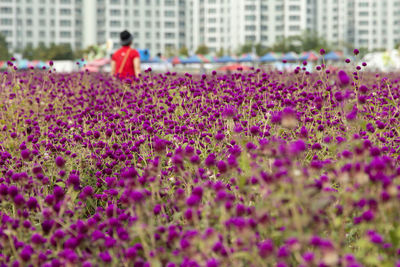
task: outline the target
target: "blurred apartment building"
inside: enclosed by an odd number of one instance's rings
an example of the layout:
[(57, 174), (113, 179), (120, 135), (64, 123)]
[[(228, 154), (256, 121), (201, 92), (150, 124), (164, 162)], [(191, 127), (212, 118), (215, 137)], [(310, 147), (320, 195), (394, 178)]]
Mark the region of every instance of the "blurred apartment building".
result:
[(371, 49), (393, 49), (400, 41), (400, 0), (0, 0), (0, 32), (5, 35), (9, 44), (12, 49), (20, 49), (29, 44), (35, 47), (41, 42), (47, 45), (54, 43), (70, 43), (73, 49), (84, 48), (92, 44), (101, 44), (112, 38), (114, 42), (114, 49), (118, 47), (119, 32), (124, 29), (130, 30), (135, 35), (134, 46), (140, 48), (148, 48), (153, 54), (186, 47), (193, 53), (200, 44), (206, 44), (212, 53), (222, 49), (233, 52), (244, 44), (261, 44), (265, 46), (271, 46), (279, 40), (286, 37), (300, 35), (306, 30), (314, 30), (331, 43), (339, 47), (365, 47)]

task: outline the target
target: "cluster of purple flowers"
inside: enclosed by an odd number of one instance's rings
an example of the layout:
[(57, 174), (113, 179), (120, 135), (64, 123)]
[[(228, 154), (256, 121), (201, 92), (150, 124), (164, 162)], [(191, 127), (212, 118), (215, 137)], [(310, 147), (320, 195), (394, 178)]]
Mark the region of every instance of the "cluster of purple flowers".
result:
[(300, 67), (292, 73), (254, 69), (248, 73), (239, 72), (228, 75), (193, 76), (174, 73), (154, 74), (149, 71), (134, 85), (121, 83), (105, 75), (84, 73), (62, 74), (34, 71), (1, 73), (0, 81), (0, 266), (169, 266), (277, 266), (399, 266), (400, 248), (400, 131), (400, 81), (395, 74), (375, 74), (364, 70), (366, 63), (351, 70), (329, 71), (323, 63), (313, 75)]

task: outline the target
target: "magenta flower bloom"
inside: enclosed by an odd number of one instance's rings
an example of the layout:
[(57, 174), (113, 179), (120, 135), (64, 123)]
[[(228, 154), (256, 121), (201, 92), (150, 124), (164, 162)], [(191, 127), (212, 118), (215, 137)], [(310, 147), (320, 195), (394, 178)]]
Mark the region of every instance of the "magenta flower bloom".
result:
[(25, 149), (21, 151), (21, 158), (25, 160), (28, 160), (30, 156), (31, 152), (29, 149)]
[(56, 156), (55, 162), (56, 164), (59, 168), (63, 168), (65, 165), (65, 161), (62, 157), (58, 156), (57, 158)]
[(349, 84), (350, 82), (350, 78), (344, 70), (340, 70), (338, 73), (338, 76), (341, 86), (345, 86)]
[(260, 257), (265, 258), (273, 253), (274, 249), (274, 245), (272, 241), (273, 240), (266, 240), (262, 242), (258, 245), (259, 253)]

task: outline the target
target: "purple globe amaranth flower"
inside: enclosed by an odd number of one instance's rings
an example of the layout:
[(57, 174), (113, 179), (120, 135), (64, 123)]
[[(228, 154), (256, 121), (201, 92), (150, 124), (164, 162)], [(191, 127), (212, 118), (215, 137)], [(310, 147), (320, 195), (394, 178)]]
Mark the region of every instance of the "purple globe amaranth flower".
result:
[(218, 161), (217, 166), (218, 169), (220, 173), (225, 173), (227, 170), (227, 165), (224, 161), (220, 160), (222, 161)]
[(302, 256), (304, 260), (304, 261), (308, 262), (312, 262), (314, 258), (314, 253), (312, 252), (305, 252)]
[(213, 258), (211, 259), (209, 259), (206, 264), (206, 267), (219, 267), (220, 265), (219, 266), (219, 261), (217, 259)]
[(368, 93), (369, 90), (367, 86), (365, 85), (361, 85), (359, 88), (360, 93), (364, 94)]
[(338, 91), (339, 92), (335, 92), (334, 96), (335, 98), (338, 102), (342, 102), (344, 100), (344, 96), (343, 96), (342, 92)]
[(260, 130), (258, 126), (252, 125), (254, 126), (250, 127), (250, 133), (253, 135), (258, 135), (258, 134)]
[(65, 161), (62, 157), (58, 156), (57, 158), (56, 156), (55, 162), (56, 164), (59, 168), (63, 168), (65, 165)]
[(368, 222), (374, 219), (374, 215), (373, 211), (369, 210), (365, 211), (362, 215), (363, 220), (364, 220)]
[(372, 243), (379, 244), (383, 243), (384, 240), (382, 236), (377, 233), (374, 233), (370, 235), (370, 240)]
[(31, 239), (32, 243), (37, 244), (41, 244), (46, 243), (47, 239), (41, 236), (40, 234), (36, 233), (32, 235)]
[(237, 113), (237, 109), (233, 106), (229, 106), (229, 105), (225, 107), (222, 113), (222, 115), (226, 118), (231, 118), (235, 117)]
[(323, 49), (320, 49), (319, 53), (320, 51), (320, 55), (323, 55), (327, 52)]
[(198, 205), (200, 203), (201, 199), (198, 195), (193, 195), (193, 194), (187, 198), (186, 203), (187, 205), (191, 207), (194, 206)]
[(302, 139), (295, 141), (290, 144), (290, 151), (295, 155), (296, 155), (306, 150), (306, 144)]
[(346, 115), (346, 119), (350, 121), (352, 121), (356, 119), (357, 118), (358, 110), (356, 106), (354, 106), (351, 112), (350, 112)]
[(25, 149), (21, 151), (21, 158), (25, 160), (28, 160), (31, 154), (31, 151), (29, 149)]
[(214, 165), (215, 163), (215, 154), (211, 153), (213, 154), (209, 154), (207, 158), (205, 160), (205, 165), (209, 167), (210, 166)]
[(80, 183), (80, 179), (78, 175), (74, 174), (71, 174), (68, 179), (67, 178), (66, 184), (69, 185), (73, 186), (75, 188), (79, 187)]
[(345, 86), (349, 84), (350, 82), (350, 78), (347, 73), (343, 70), (341, 70), (338, 72), (338, 76), (341, 86)]
[(358, 55), (359, 54), (359, 50), (358, 49), (354, 49), (353, 51), (354, 55)]
[(21, 259), (26, 262), (30, 260), (31, 257), (34, 252), (31, 246), (28, 245), (26, 246), (21, 250), (20, 255)]
[(110, 263), (112, 260), (111, 256), (108, 251), (104, 251), (106, 252), (101, 252), (99, 255), (100, 258), (103, 262)]
[(126, 249), (125, 253), (125, 257), (129, 259), (134, 259), (137, 255), (137, 249), (135, 247), (131, 247), (127, 249)]
[(266, 240), (259, 243), (258, 247), (260, 257), (265, 258), (272, 254), (274, 250), (274, 245), (272, 241), (273, 240)]
[(306, 127), (304, 126), (302, 126), (300, 130), (299, 136), (302, 138), (307, 138), (308, 136), (308, 131)]
[(226, 136), (222, 133), (218, 133), (215, 135), (215, 139), (218, 141), (222, 141), (225, 137)]

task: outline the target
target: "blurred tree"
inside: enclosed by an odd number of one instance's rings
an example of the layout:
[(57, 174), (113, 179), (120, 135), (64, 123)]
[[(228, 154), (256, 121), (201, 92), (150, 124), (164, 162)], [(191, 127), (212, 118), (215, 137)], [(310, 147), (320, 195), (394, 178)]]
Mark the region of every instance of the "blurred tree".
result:
[(183, 56), (187, 56), (185, 57), (189, 56), (189, 52), (187, 47), (184, 46), (180, 48), (179, 51), (179, 55)]
[(267, 47), (266, 47), (260, 43), (259, 43), (255, 45), (255, 48), (257, 56), (262, 56), (269, 52), (271, 50)]
[(35, 50), (32, 45), (31, 43), (28, 43), (27, 47), (26, 45), (25, 47), (22, 51), (22, 57), (25, 59), (32, 60), (36, 59), (35, 56)]
[(49, 57), (49, 50), (46, 45), (42, 42), (40, 42), (38, 46), (34, 50), (34, 58), (32, 59), (43, 60), (43, 61), (46, 60), (52, 59), (47, 57)]
[(225, 51), (224, 48), (221, 47), (217, 52), (216, 55), (217, 57), (221, 57), (225, 55)]
[(54, 60), (73, 60), (74, 58), (74, 53), (72, 49), (70, 44), (58, 44), (60, 45), (51, 44), (49, 48), (48, 47), (47, 59)]
[(317, 32), (313, 31), (306, 31), (302, 34), (300, 38), (301, 46), (302, 51), (308, 51), (313, 50), (318, 51), (323, 48), (327, 51), (330, 50), (329, 47), (328, 42), (323, 37), (319, 36)]
[(73, 60), (76, 55), (69, 44), (58, 44), (60, 45), (51, 44), (49, 48), (42, 42), (34, 49), (30, 43), (23, 50), (22, 54), (25, 59), (32, 60)]
[(195, 53), (198, 54), (203, 55), (207, 55), (209, 53), (209, 49), (205, 44), (201, 44), (203, 45), (200, 45), (197, 49)]
[(248, 43), (246, 44), (245, 44), (241, 47), (240, 52), (240, 54), (244, 54), (251, 53), (253, 49), (253, 44)]
[(316, 32), (312, 31), (305, 31), (302, 35), (296, 36), (292, 36), (278, 40), (272, 47), (272, 51), (285, 53), (290, 52), (294, 52), (298, 53), (311, 50), (318, 51), (323, 48), (327, 51), (331, 50), (329, 45), (327, 41), (323, 37), (319, 36)]
[(0, 60), (5, 61), (5, 60), (9, 60), (11, 58), (11, 54), (9, 52), (8, 48), (8, 44), (7, 44), (5, 36), (0, 33)]

